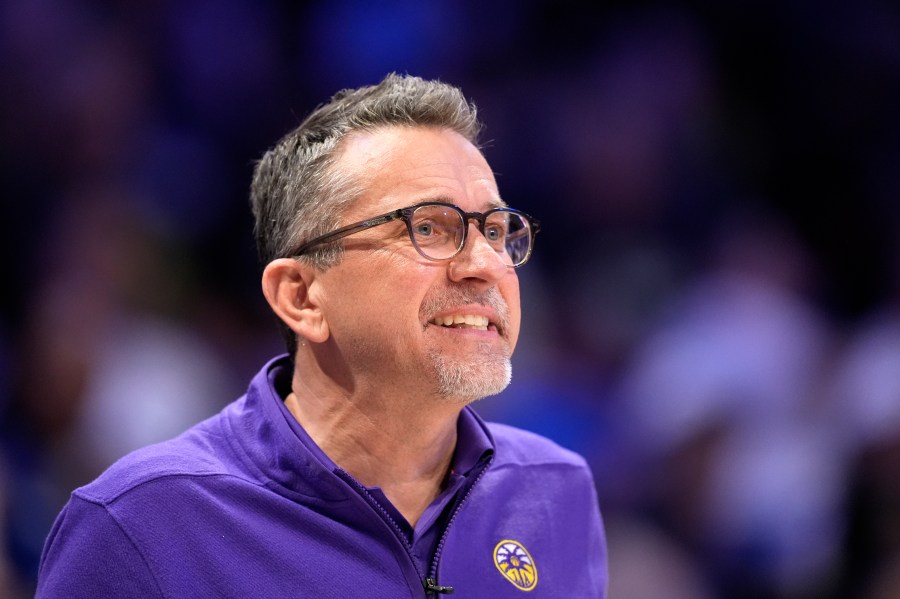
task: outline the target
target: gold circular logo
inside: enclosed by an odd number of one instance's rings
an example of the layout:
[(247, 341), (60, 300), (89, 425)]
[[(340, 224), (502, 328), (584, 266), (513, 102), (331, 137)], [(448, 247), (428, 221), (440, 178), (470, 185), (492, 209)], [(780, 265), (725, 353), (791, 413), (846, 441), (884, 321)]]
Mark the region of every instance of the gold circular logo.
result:
[(503, 540), (496, 545), (493, 555), (495, 565), (505, 578), (520, 590), (527, 591), (534, 589), (537, 583), (537, 570), (534, 561), (522, 544), (513, 540)]

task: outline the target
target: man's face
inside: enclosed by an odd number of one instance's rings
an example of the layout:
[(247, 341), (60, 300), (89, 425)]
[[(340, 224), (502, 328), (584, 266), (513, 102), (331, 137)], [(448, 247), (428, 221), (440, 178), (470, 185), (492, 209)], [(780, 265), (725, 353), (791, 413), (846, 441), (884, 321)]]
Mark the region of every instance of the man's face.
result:
[[(403, 222), (399, 220), (344, 238), (344, 261), (320, 274), (323, 309), (333, 343), (353, 378), (352, 385), (391, 386), (466, 402), (499, 392), (510, 382), (510, 358), (518, 336), (520, 321), (519, 289), (516, 273), (486, 241), (474, 224), (470, 224), (465, 249), (452, 260), (437, 262), (421, 257), (412, 245)], [(465, 211), (484, 211), (502, 204), (493, 175), (481, 153), (461, 135), (446, 129), (394, 127), (352, 135), (345, 140), (336, 166), (358, 177), (366, 191), (341, 220), (344, 225), (425, 201), (436, 200), (454, 203)]]

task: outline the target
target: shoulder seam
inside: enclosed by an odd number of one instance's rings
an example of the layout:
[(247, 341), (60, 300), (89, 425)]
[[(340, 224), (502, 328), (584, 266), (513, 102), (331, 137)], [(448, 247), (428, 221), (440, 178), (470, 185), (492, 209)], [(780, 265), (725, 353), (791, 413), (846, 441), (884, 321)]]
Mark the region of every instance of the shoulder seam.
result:
[(74, 491), (73, 495), (81, 499), (105, 508), (116, 502), (125, 495), (130, 493), (145, 485), (166, 479), (181, 478), (198, 478), (221, 477), (232, 478), (246, 482), (255, 486), (265, 486), (257, 481), (237, 476), (233, 474), (224, 472), (173, 472), (146, 477), (117, 491), (106, 498), (95, 495), (88, 492), (89, 487), (82, 487)]
[(77, 495), (73, 493), (73, 495), (86, 502), (94, 505), (103, 510), (127, 540), (134, 550), (139, 556), (146, 569), (153, 581), (157, 589), (159, 596), (165, 598), (166, 596), (161, 587), (158, 579), (148, 559), (133, 538), (115, 515), (112, 513), (107, 504), (82, 495)]

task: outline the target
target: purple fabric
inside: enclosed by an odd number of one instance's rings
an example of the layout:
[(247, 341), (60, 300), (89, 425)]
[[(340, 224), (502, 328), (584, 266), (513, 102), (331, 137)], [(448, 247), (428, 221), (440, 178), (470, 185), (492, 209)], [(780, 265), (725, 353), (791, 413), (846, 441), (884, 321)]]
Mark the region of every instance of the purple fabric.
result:
[[(538, 436), (502, 425), (484, 424), (468, 407), (461, 415), (459, 444), (449, 487), (413, 532), (379, 491), (365, 488), (331, 463), (288, 414), (277, 390), (288, 370), (284, 357), (272, 361), (253, 379), (247, 395), (175, 439), (127, 455), (94, 482), (75, 491), (52, 529), (43, 553), (37, 597), (353, 597), (427, 597), (423, 581), (430, 576), (465, 599), (518, 597), (528, 582), (531, 597), (606, 597), (606, 549), (593, 481), (584, 459)], [(536, 579), (521, 579), (510, 565), (526, 554), (538, 573)]]

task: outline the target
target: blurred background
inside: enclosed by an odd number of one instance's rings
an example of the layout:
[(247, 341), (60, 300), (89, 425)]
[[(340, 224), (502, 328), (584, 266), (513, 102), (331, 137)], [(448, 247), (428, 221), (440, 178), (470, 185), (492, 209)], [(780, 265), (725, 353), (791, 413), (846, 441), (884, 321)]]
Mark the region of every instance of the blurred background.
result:
[(337, 89), (375, 83), (392, 70), (460, 84), (486, 121), (485, 150), (507, 202), (538, 217), (543, 224), (534, 260), (521, 271), (525, 325), (508, 391), (478, 404), (483, 416), (536, 430), (585, 455), (593, 467), (609, 537), (612, 599), (899, 598), (900, 586), (900, 6), (887, 0), (747, 2), (616, 2), (416, 0), (299, 2), (264, 0), (5, 0), (0, 6), (0, 303), (0, 596), (31, 597), (43, 540), (68, 495), (130, 449), (172, 436), (241, 395), (251, 375), (282, 346), (259, 289), (247, 192), (255, 159)]

